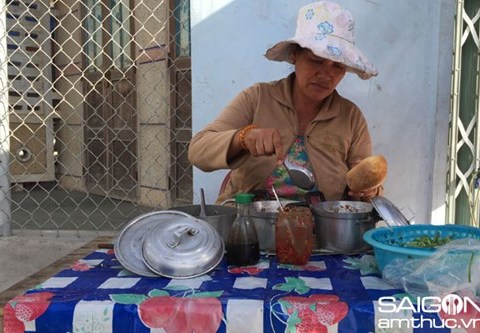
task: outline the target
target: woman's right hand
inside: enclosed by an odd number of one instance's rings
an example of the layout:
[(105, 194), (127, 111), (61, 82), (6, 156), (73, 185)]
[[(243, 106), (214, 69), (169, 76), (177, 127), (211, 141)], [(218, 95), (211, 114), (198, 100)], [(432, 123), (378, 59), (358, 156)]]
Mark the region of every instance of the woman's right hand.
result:
[(246, 132), (244, 139), (244, 149), (248, 150), (251, 155), (256, 157), (261, 156), (269, 156), (276, 155), (278, 161), (282, 161), (284, 156), (283, 147), (281, 136), (279, 130), (274, 128), (255, 128)]

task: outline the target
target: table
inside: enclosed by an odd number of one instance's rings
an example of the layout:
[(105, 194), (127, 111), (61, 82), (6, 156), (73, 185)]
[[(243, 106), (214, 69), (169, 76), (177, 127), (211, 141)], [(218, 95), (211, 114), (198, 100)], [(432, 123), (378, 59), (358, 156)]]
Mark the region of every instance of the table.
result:
[[(207, 274), (191, 279), (172, 279), (161, 277), (142, 277), (125, 270), (116, 259), (112, 249), (97, 249), (21, 295), (15, 297), (7, 303), (4, 309), (4, 332), (93, 332), (97, 333), (148, 332), (156, 333), (163, 332), (248, 332), (252, 333), (269, 332), (329, 332), (454, 332), (445, 328), (425, 328), (425, 323), (441, 323), (437, 314), (406, 311), (393, 315), (379, 312), (378, 299), (385, 296), (394, 296), (399, 300), (406, 296), (402, 290), (396, 289), (382, 280), (376, 268), (374, 257), (368, 254), (355, 256), (333, 255), (313, 255), (306, 266), (278, 264), (274, 256), (263, 255), (256, 266), (238, 268), (228, 267), (225, 259), (213, 270)], [(406, 323), (420, 317), (424, 318), (424, 328), (414, 328)], [(387, 319), (403, 320), (401, 327), (386, 327)]]

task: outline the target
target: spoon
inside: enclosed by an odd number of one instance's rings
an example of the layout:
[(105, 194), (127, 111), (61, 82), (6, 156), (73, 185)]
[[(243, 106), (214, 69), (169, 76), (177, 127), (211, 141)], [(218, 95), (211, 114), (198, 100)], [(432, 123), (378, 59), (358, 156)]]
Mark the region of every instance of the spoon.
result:
[(292, 180), (293, 184), (302, 189), (306, 190), (310, 190), (315, 186), (314, 178), (313, 174), (307, 169), (303, 167), (293, 164), (286, 159), (285, 159), (283, 163), (289, 175)]
[[(273, 185), (272, 187), (272, 191), (279, 205), (282, 212), (285, 212), (284, 208), (280, 200), (274, 187)], [(290, 223), (287, 222), (286, 224), (288, 232), (290, 239), (294, 240), (293, 233), (293, 232), (291, 228)]]
[(278, 196), (274, 187), (272, 185), (272, 191), (276, 199), (278, 204), (282, 211), (284, 211), (284, 208)]
[(200, 196), (201, 200), (200, 209), (200, 213), (199, 217), (207, 217), (206, 208), (205, 198), (204, 189), (202, 188), (200, 188)]

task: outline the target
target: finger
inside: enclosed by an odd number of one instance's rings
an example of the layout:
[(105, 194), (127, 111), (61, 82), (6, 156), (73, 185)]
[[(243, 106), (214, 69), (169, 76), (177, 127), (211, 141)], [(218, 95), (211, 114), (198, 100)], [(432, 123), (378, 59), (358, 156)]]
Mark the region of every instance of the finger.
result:
[(370, 191), (366, 192), (361, 192), (349, 191), (348, 194), (349, 196), (359, 198), (363, 198), (372, 196)]
[(258, 156), (269, 156), (273, 154), (274, 150), (271, 137), (271, 129), (267, 129), (258, 134), (257, 139), (255, 147), (257, 152)]
[(256, 141), (252, 143), (251, 143), (249, 147), (249, 151), (252, 156), (256, 157), (260, 156), (260, 153), (258, 152), (257, 145), (257, 141)]
[(272, 139), (270, 138), (272, 137), (268, 138), (263, 142), (263, 147), (265, 154), (265, 155), (270, 156), (274, 154), (275, 152), (275, 148)]
[(278, 130), (275, 130), (272, 135), (272, 140), (275, 154), (278, 161), (282, 161), (284, 157), (283, 144), (281, 137), (281, 136)]
[(363, 192), (359, 192), (349, 191), (348, 194), (349, 196), (354, 197), (363, 197), (364, 195), (364, 193)]
[(352, 163), (352, 167), (356, 166), (358, 164), (363, 160), (359, 159), (357, 160), (356, 160)]
[(378, 187), (375, 187), (373, 188), (368, 191), (364, 192), (364, 195), (370, 197), (375, 197), (378, 192)]
[(368, 198), (373, 197), (375, 196), (377, 191), (376, 188), (371, 190), (363, 192), (358, 192), (350, 191), (349, 190), (348, 195), (352, 197), (364, 198)]

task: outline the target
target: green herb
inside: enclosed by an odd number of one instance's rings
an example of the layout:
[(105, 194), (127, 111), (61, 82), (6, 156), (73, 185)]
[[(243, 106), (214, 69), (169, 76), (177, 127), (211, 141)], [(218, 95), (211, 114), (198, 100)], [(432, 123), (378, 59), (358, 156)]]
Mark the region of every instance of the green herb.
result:
[(437, 232), (434, 237), (425, 235), (418, 238), (410, 242), (404, 244), (404, 246), (408, 247), (425, 248), (435, 248), (446, 244), (452, 240), (453, 239), (449, 236), (445, 237), (440, 237), (440, 234)]

